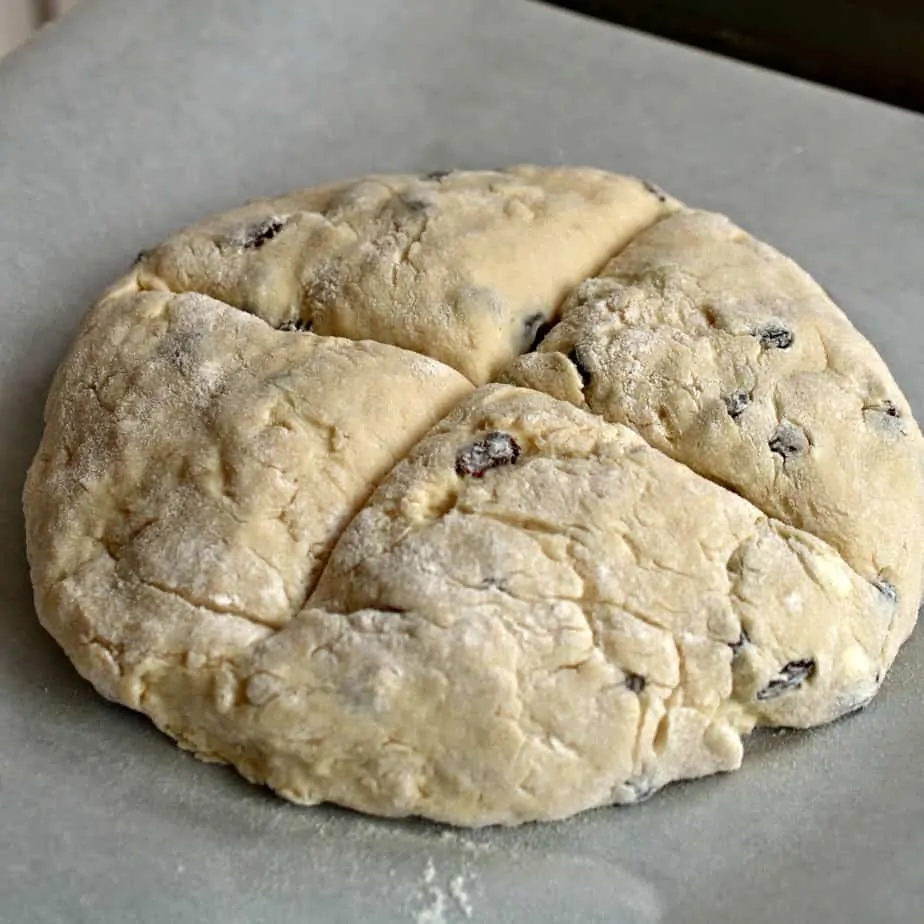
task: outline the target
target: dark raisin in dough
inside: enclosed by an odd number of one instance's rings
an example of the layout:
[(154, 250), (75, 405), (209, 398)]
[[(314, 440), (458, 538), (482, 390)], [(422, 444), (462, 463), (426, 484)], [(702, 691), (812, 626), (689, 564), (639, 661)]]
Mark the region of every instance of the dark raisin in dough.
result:
[(300, 318), (283, 322), (277, 329), (281, 331), (296, 332), (309, 332), (312, 326), (311, 321)]
[(483, 579), (480, 585), (481, 589), (497, 589), (501, 591), (505, 591), (505, 583), (503, 579), (497, 577), (491, 576)]
[(863, 411), (882, 415), (889, 418), (897, 419), (901, 419), (901, 414), (895, 404), (890, 400), (887, 399), (881, 402), (864, 406)]
[(882, 409), (883, 413), (890, 417), (899, 418), (901, 415), (894, 403), (889, 400), (887, 400), (882, 403)]
[(779, 455), (785, 460), (804, 453), (808, 445), (805, 435), (801, 429), (785, 421), (776, 428), (768, 443), (769, 448), (772, 453)]
[(897, 602), (898, 598), (897, 590), (891, 582), (882, 579), (878, 579), (872, 582), (874, 586), (887, 601), (893, 604)]
[(625, 684), (630, 691), (637, 694), (642, 692), (645, 689), (646, 683), (645, 677), (631, 672), (626, 674)]
[(901, 413), (892, 400), (885, 400), (874, 404), (865, 405), (862, 409), (865, 421), (870, 425), (876, 428), (883, 434), (906, 436), (908, 432)]
[(662, 189), (655, 184), (644, 179), (642, 182), (645, 189), (657, 198), (659, 202), (667, 202), (667, 195)]
[(568, 360), (574, 365), (581, 379), (582, 385), (582, 389), (586, 389), (590, 383), (591, 377), (591, 372), (587, 369), (575, 346), (567, 355)]
[(285, 221), (276, 217), (270, 217), (248, 229), (244, 234), (241, 245), (245, 249), (258, 249), (278, 235), (285, 225)]
[(436, 170), (423, 174), (424, 179), (438, 182), (453, 173), (453, 170)]
[(537, 329), (533, 338), (533, 340), (527, 352), (534, 352), (545, 338), (555, 326), (555, 321), (548, 321), (541, 324)]
[(402, 196), (401, 201), (407, 210), (412, 213), (420, 213), (426, 210), (429, 206), (428, 202), (420, 198), (408, 196)]
[(498, 431), (492, 431), (482, 438), (460, 449), (456, 455), (455, 470), (458, 475), (480, 478), (489, 470), (501, 466), (516, 463), (521, 451), (520, 447), (514, 438), (508, 434)]
[(737, 656), (743, 649), (746, 645), (750, 644), (750, 638), (746, 630), (742, 627), (738, 640), (729, 644), (730, 649), (731, 648), (733, 657)]
[(731, 418), (737, 420), (751, 403), (751, 398), (748, 393), (741, 391), (737, 391), (724, 398), (725, 405), (728, 413)]
[(785, 327), (779, 324), (771, 322), (758, 329), (755, 333), (764, 349), (788, 349), (792, 344), (794, 340), (794, 335), (792, 331)]
[(540, 312), (534, 312), (525, 317), (523, 321), (523, 340), (527, 345), (525, 352), (534, 352), (545, 337), (554, 325), (554, 321), (547, 320), (544, 314)]
[(802, 659), (787, 663), (780, 671), (779, 675), (770, 681), (766, 687), (757, 693), (757, 699), (762, 701), (771, 700), (790, 690), (798, 688), (815, 674), (816, 666), (814, 659)]

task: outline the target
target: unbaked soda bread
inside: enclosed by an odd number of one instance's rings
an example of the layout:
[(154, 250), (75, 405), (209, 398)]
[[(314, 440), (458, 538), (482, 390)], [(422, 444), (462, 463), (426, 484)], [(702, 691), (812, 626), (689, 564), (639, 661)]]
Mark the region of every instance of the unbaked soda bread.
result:
[(875, 350), (803, 270), (720, 215), (688, 209), (650, 183), (593, 169), (518, 167), (498, 171), (371, 177), (254, 203), (194, 225), (148, 253), (91, 308), (50, 389), (43, 437), (24, 490), (28, 551), (39, 619), (102, 695), (146, 714), (182, 746), (302, 804), (332, 802), (382, 816), (417, 815), (466, 827), (558, 819), (595, 806), (642, 801), (669, 782), (738, 768), (746, 735), (756, 726), (810, 727), (862, 708), (874, 695), (916, 620), (924, 576), (924, 442), (907, 402)]

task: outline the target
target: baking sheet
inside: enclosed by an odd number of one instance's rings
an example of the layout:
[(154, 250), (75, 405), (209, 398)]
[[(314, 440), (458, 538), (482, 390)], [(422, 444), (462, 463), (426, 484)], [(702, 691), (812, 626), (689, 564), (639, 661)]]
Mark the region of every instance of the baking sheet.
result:
[(770, 733), (752, 740), (742, 772), (669, 788), (642, 807), (594, 811), (569, 822), (511, 830), (457, 831), (417, 822), (379, 822), (331, 808), (300, 809), (180, 752), (142, 718), (99, 699), (34, 621), (24, 555), (19, 497), (24, 471), (39, 439), (44, 392), (84, 309), (140, 250), (201, 215), (254, 197), (371, 171), (485, 167), (524, 161), (590, 164), (649, 176), (691, 204), (719, 209), (790, 254), (817, 276), (882, 352), (919, 415), (924, 417), (924, 119), (718, 59), (520, 0), (316, 0), (302, 5), (281, 0), (87, 0), (74, 12), (0, 65), (0, 687), (0, 922), (455, 922), (523, 921), (642, 922), (917, 922), (924, 906), (924, 738), (921, 715), (924, 632), (907, 644), (877, 701), (864, 714), (808, 734)]

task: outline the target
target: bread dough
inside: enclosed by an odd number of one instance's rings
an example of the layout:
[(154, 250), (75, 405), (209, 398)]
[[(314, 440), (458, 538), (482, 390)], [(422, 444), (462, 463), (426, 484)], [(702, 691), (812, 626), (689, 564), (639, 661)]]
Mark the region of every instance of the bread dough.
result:
[(138, 269), (142, 287), (203, 292), (256, 315), (275, 326), (297, 324), (318, 334), (376, 340), (424, 353), (451, 365), (477, 385), (489, 381), (499, 368), (528, 348), (572, 288), (601, 267), (611, 255), (651, 223), (679, 205), (638, 180), (597, 170), (520, 166), (506, 171), (441, 173), (421, 176), (379, 176), (251, 204), (196, 226), (141, 257)]
[(50, 614), (65, 647), (107, 696), (143, 707), (144, 672), (159, 659), (215, 658), (286, 624), (303, 606), (339, 533), (367, 499), (374, 485), (472, 387), (463, 376), (435, 360), (385, 345), (275, 331), (262, 321), (199, 293), (132, 292), (131, 287), (102, 301), (91, 313), (53, 384), (45, 436), (31, 471), (27, 489), (30, 553), (40, 612)]
[(832, 545), (852, 568), (879, 587), (896, 606), (896, 630), (888, 640), (889, 661), (913, 628), (921, 597), (921, 573), (924, 566), (924, 458), (920, 434), (908, 405), (881, 358), (817, 284), (791, 260), (743, 232), (722, 215), (687, 210), (664, 220), (641, 234), (596, 277), (581, 284), (563, 305), (562, 320), (533, 353), (517, 359), (499, 378), (541, 389), (636, 430), (647, 442), (711, 480), (744, 497), (768, 515), (807, 531)]
[(384, 816), (416, 815), (472, 826), (563, 818), (592, 806), (642, 801), (670, 781), (737, 768), (745, 735), (757, 725), (812, 726), (856, 710), (871, 699), (915, 622), (924, 578), (924, 441), (908, 406), (878, 355), (804, 271), (719, 216), (689, 210), (647, 183), (590, 169), (518, 167), (508, 171), (372, 178), (256, 203), (190, 228), (148, 254), (90, 310), (47, 398), (45, 431), (24, 491), (28, 549), (39, 619), (103, 695), (143, 712), (198, 757), (222, 761), (298, 803), (332, 802)]

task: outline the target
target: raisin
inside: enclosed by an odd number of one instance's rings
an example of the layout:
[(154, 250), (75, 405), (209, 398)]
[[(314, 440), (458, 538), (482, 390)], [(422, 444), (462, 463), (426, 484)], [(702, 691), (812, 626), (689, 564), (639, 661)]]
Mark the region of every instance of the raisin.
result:
[(706, 304), (700, 307), (704, 320), (709, 327), (716, 328), (719, 324), (720, 318), (714, 306), (710, 304)]
[(440, 181), (455, 171), (451, 170), (435, 170), (424, 174), (423, 179), (439, 182)]
[(758, 337), (761, 347), (765, 349), (788, 349), (792, 344), (794, 340), (794, 335), (792, 331), (780, 324), (771, 322), (754, 331), (754, 335)]
[(247, 229), (240, 239), (240, 245), (245, 249), (258, 249), (278, 235), (285, 225), (285, 221), (277, 217), (270, 217)]
[(582, 390), (587, 388), (591, 380), (591, 374), (584, 363), (575, 346), (567, 355), (568, 360), (574, 365), (580, 377), (582, 384)]
[(645, 678), (641, 675), (630, 672), (626, 673), (625, 683), (626, 687), (632, 692), (637, 694), (642, 692), (645, 688), (646, 684)]
[(509, 434), (498, 431), (491, 431), (481, 439), (475, 441), (460, 449), (457, 453), (455, 463), (455, 470), (458, 475), (480, 478), (489, 470), (501, 466), (516, 463), (521, 452), (519, 444)]
[(738, 640), (729, 644), (730, 649), (731, 647), (733, 658), (739, 655), (745, 646), (750, 644), (751, 640), (746, 630), (742, 626)]
[(883, 579), (877, 579), (871, 583), (890, 604), (895, 604), (898, 599), (898, 595), (897, 590), (891, 582)]
[(300, 318), (293, 319), (284, 322), (276, 329), (280, 331), (295, 332), (309, 332), (312, 327), (311, 321)]
[(863, 406), (864, 412), (873, 412), (878, 413), (890, 418), (897, 419), (901, 419), (901, 414), (894, 402), (888, 399), (877, 403)]
[(408, 211), (412, 213), (420, 213), (424, 211), (429, 207), (430, 203), (423, 199), (414, 197), (402, 196), (400, 200)]
[(751, 396), (747, 393), (742, 391), (738, 391), (732, 393), (724, 398), (724, 402), (729, 415), (734, 421), (740, 417), (751, 402)]
[(547, 321), (540, 325), (536, 331), (529, 349), (527, 352), (532, 352), (536, 351), (541, 343), (554, 327), (556, 323), (553, 321)]
[(534, 352), (540, 343), (554, 326), (554, 322), (546, 319), (544, 314), (540, 312), (534, 312), (526, 317), (523, 321), (523, 339), (528, 345), (524, 352)]
[(862, 409), (866, 422), (879, 428), (884, 433), (907, 435), (901, 412), (892, 400), (884, 400), (874, 404), (866, 405)]
[(139, 251), (134, 261), (133, 265), (138, 265), (148, 257), (150, 252), (149, 250), (144, 249)]
[(813, 677), (816, 671), (816, 662), (812, 659), (802, 659), (787, 663), (780, 671), (778, 676), (772, 679), (765, 688), (759, 691), (755, 697), (759, 700), (764, 701), (773, 699), (790, 690), (798, 688)]
[(808, 446), (806, 438), (802, 430), (790, 423), (784, 421), (776, 429), (768, 442), (769, 450), (786, 460), (805, 452)]
[(647, 191), (656, 197), (659, 202), (663, 203), (667, 202), (667, 195), (658, 185), (646, 180), (642, 180), (642, 184)]
[(893, 401), (887, 400), (883, 402), (882, 408), (883, 412), (889, 417), (898, 418), (901, 416)]
[(506, 592), (506, 585), (504, 579), (492, 576), (488, 576), (482, 580), (479, 586), (482, 589), (496, 589), (502, 592)]

